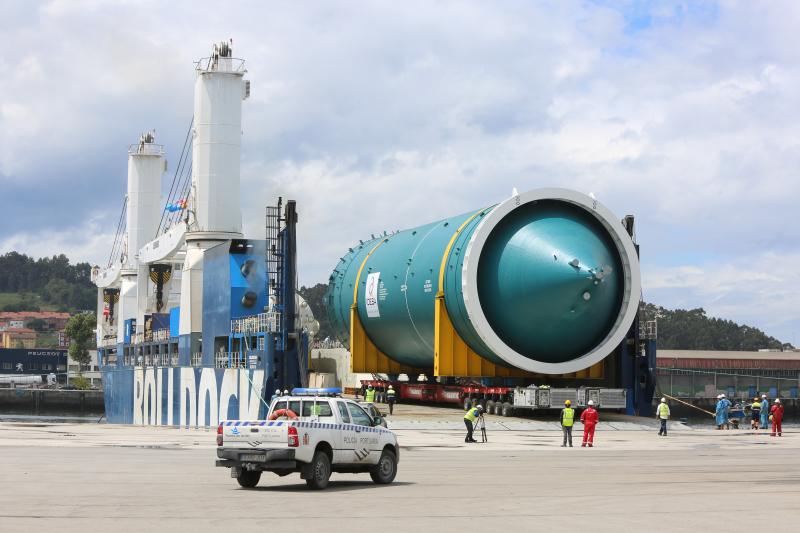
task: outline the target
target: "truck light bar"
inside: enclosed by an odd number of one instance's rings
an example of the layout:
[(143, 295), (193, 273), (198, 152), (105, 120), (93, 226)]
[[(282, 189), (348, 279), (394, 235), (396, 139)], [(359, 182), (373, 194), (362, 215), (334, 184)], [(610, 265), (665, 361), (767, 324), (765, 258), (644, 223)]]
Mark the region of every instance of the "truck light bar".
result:
[(291, 391), (292, 395), (299, 396), (339, 396), (343, 393), (341, 388), (295, 388)]

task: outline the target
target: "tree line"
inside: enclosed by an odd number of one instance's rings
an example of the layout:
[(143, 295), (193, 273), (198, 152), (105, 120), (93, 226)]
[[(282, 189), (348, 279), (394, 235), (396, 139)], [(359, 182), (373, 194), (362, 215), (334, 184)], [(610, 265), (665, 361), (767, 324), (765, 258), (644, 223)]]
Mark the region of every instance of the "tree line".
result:
[[(74, 312), (84, 310), (93, 310), (96, 305), (96, 288), (91, 281), (91, 266), (86, 262), (71, 264), (68, 258), (63, 254), (37, 259), (14, 251), (0, 255), (0, 293), (31, 293), (39, 296), (42, 301), (61, 311)], [(18, 303), (6, 304), (2, 310), (7, 311), (38, 311), (40, 306), (29, 298)]]
[(654, 304), (643, 303), (640, 309), (641, 320), (657, 320), (658, 347), (662, 349), (739, 351), (756, 351), (760, 349), (793, 349), (792, 345), (767, 335), (758, 328), (738, 324), (732, 321), (708, 316), (703, 308), (670, 310)]

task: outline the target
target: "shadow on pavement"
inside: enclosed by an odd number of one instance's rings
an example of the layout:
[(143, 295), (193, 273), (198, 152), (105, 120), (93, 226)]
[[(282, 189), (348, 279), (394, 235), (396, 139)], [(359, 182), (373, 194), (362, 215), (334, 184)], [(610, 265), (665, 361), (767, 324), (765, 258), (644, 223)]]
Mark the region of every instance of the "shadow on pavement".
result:
[(306, 483), (289, 485), (264, 486), (260, 486), (250, 489), (245, 489), (241, 488), (238, 490), (273, 492), (303, 492), (307, 491), (320, 493), (354, 491), (355, 490), (363, 490), (369, 488), (373, 490), (380, 489), (390, 489), (395, 486), (407, 486), (417, 484), (412, 482), (396, 482), (386, 485), (378, 485), (371, 481), (353, 480), (344, 481), (339, 480), (330, 482), (327, 488), (321, 491), (313, 491), (307, 487)]

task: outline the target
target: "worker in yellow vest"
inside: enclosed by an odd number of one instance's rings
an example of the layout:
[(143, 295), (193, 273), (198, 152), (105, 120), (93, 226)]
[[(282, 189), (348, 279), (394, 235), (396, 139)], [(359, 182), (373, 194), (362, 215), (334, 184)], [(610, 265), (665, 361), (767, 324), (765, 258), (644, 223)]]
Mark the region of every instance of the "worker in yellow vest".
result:
[(563, 440), (562, 447), (566, 447), (568, 445), (572, 448), (572, 430), (574, 423), (575, 412), (573, 408), (571, 408), (571, 400), (566, 400), (564, 404), (566, 406), (561, 410), (560, 420), (563, 433)]
[(662, 397), (658, 406), (656, 410), (656, 417), (660, 422), (659, 436), (667, 436), (667, 421), (670, 416), (670, 410), (665, 398)]
[(392, 385), (389, 385), (386, 392), (386, 401), (388, 405), (389, 409), (389, 415), (393, 414), (393, 408), (396, 401), (396, 393)]
[(374, 402), (375, 400), (375, 391), (372, 385), (369, 385), (365, 393), (365, 401), (368, 402)]
[(751, 429), (758, 430), (760, 426), (761, 412), (761, 408), (762, 404), (760, 399), (758, 397), (754, 397), (753, 402), (751, 405)]
[(467, 434), (465, 440), (466, 443), (475, 443), (477, 442), (473, 437), (474, 422), (483, 414), (483, 406), (478, 405), (470, 408), (464, 416), (464, 420), (467, 430)]

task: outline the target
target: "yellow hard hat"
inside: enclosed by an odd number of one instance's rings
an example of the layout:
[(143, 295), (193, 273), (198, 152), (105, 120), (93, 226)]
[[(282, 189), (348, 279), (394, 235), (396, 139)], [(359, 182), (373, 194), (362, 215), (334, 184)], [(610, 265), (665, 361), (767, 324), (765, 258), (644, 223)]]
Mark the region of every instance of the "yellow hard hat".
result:
[(571, 401), (569, 400), (567, 400), (564, 402), (566, 406), (570, 406), (571, 405)]

